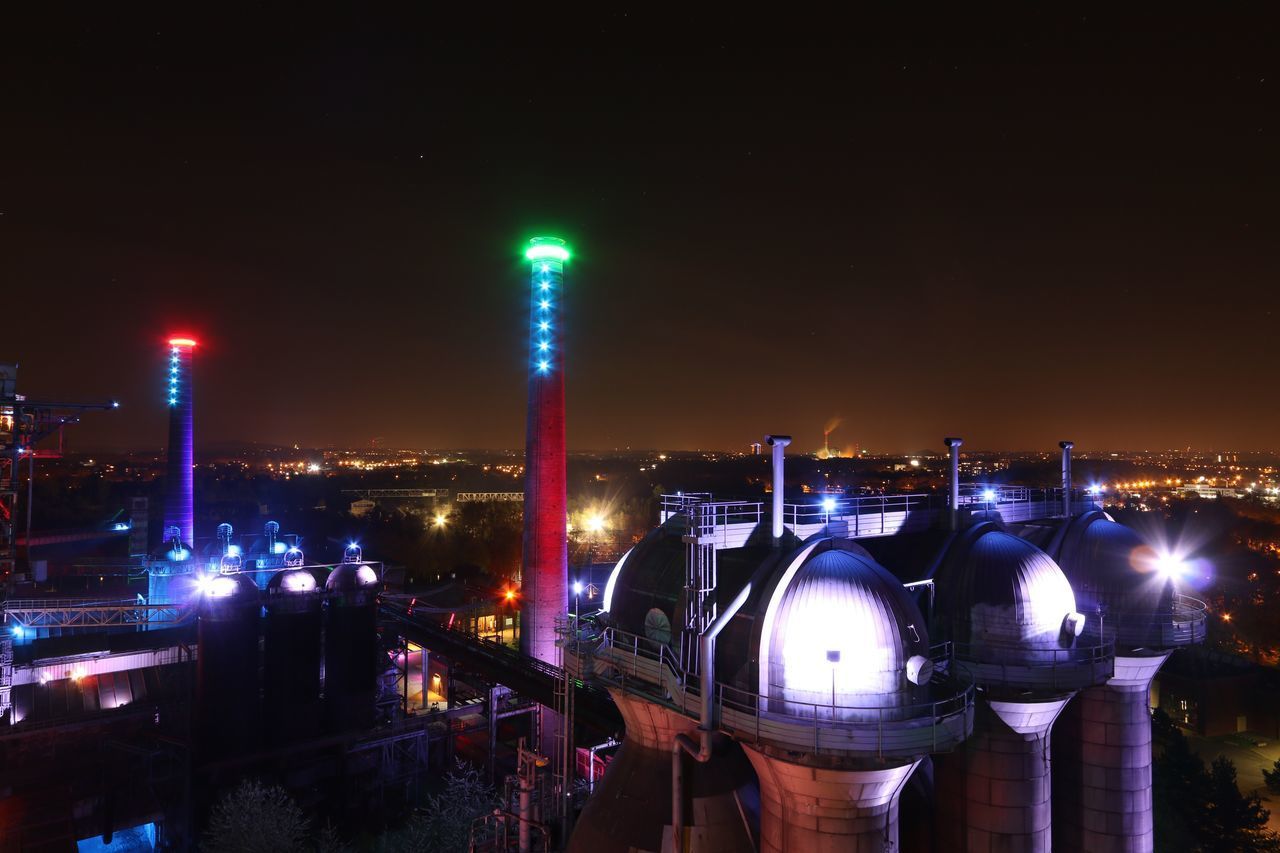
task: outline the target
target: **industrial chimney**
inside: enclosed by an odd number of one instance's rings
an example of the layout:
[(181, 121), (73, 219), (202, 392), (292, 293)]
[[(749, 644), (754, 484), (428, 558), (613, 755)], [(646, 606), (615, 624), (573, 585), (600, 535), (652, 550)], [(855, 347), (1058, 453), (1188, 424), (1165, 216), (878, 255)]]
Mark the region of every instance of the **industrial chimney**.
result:
[(553, 237), (534, 237), (524, 254), (531, 265), (531, 296), (528, 412), (527, 417), (522, 585), (523, 599), (520, 636), (521, 651), (549, 663), (556, 663), (555, 620), (567, 608), (567, 533), (565, 444), (564, 369), (560, 305), (563, 298), (563, 267), (569, 256), (563, 240)]
[(168, 444), (167, 479), (164, 512), (164, 528), (177, 527), (180, 532), (181, 541), (189, 546), (194, 544), (193, 474), (192, 357), (196, 341), (188, 337), (171, 337), (168, 342), (167, 379), (167, 399), (170, 415)]

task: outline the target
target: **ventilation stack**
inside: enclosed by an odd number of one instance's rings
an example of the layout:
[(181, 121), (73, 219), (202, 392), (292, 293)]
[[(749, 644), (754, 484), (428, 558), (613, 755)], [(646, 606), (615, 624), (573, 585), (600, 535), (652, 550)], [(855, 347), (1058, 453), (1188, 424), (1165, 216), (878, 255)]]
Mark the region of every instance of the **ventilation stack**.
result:
[(166, 492), (164, 510), (164, 529), (179, 528), (181, 542), (189, 547), (194, 545), (193, 464), (193, 409), (192, 360), (196, 341), (187, 337), (172, 337), (168, 342), (167, 379), (167, 402), (170, 414), (168, 445)]
[(955, 754), (935, 756), (936, 849), (977, 852), (1014, 850), (1029, 853), (1048, 853), (1052, 844), (1051, 760), (1050, 739), (1054, 721), (1077, 690), (1104, 682), (1112, 673), (1111, 647), (1078, 642), (1085, 621), (1065, 574), (1047, 554), (992, 522), (982, 522), (955, 536), (938, 570), (936, 629), (952, 643), (952, 665), (960, 676), (972, 678), (981, 691), (973, 735)]
[(1054, 732), (1054, 844), (1060, 850), (1087, 850), (1096, 853), (1139, 853), (1154, 850), (1152, 802), (1150, 684), (1174, 649), (1204, 641), (1205, 609), (1202, 603), (1177, 593), (1176, 584), (1185, 567), (1176, 554), (1162, 554), (1145, 545), (1131, 529), (1115, 522), (1103, 511), (1092, 511), (1064, 523), (1050, 548), (1076, 591), (1082, 611), (1099, 614), (1107, 635), (1115, 637), (1115, 674), (1103, 684), (1085, 688), (1068, 706)]

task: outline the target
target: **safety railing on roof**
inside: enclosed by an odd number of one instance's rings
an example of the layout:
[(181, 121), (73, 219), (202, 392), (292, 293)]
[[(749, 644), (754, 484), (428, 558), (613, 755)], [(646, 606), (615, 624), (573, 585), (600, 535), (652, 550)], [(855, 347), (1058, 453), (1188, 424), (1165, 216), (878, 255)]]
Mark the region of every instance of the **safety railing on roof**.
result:
[[(952, 749), (972, 731), (974, 691), (972, 680), (949, 678), (950, 648), (946, 644), (932, 648), (936, 668), (930, 691), (943, 694), (936, 700), (885, 707), (852, 704), (835, 699), (827, 703), (796, 701), (717, 682), (712, 707), (720, 729), (741, 740), (815, 752), (902, 757)], [(594, 678), (627, 692), (661, 703), (695, 719), (700, 716), (701, 699), (697, 676), (682, 669), (674, 651), (666, 644), (614, 628), (594, 632), (588, 627), (562, 636), (565, 663), (579, 678)]]
[(952, 663), (954, 671), (967, 673), (977, 684), (986, 687), (1008, 687), (1022, 689), (1074, 690), (1102, 683), (1114, 674), (1115, 643), (1107, 640), (1096, 644), (1075, 646), (1068, 648), (1029, 648), (1023, 645), (1011, 643), (998, 644), (990, 642), (952, 643)]
[(850, 533), (870, 534), (888, 532), (885, 520), (888, 516), (901, 515), (918, 510), (927, 510), (936, 504), (937, 497), (926, 493), (902, 493), (904, 494), (846, 497), (820, 496), (818, 502), (806, 504), (783, 503), (784, 523), (794, 528), (812, 525), (823, 525), (835, 520), (845, 521), (849, 526)]
[[(923, 519), (931, 513), (946, 511), (950, 496), (946, 493), (909, 492), (896, 494), (847, 496), (828, 493), (813, 495), (813, 501), (783, 504), (784, 523), (797, 533), (808, 535), (825, 525), (839, 524), (841, 534), (853, 537), (887, 535), (903, 529), (914, 512)], [(1062, 488), (1039, 488), (973, 482), (961, 484), (958, 506), (970, 510), (998, 510), (1009, 522), (1060, 514), (1063, 494)], [(754, 527), (769, 517), (771, 510), (766, 502), (716, 499), (711, 493), (679, 493), (663, 495), (661, 500), (662, 522), (675, 515), (694, 515), (693, 506), (702, 507), (698, 515), (716, 531), (735, 525)], [(1098, 504), (1099, 496), (1087, 489), (1072, 489), (1072, 502), (1075, 509)]]
[(1129, 609), (1113, 609), (1106, 612), (1108, 626), (1119, 644), (1127, 646), (1140, 646), (1156, 649), (1175, 648), (1204, 642), (1207, 624), (1207, 606), (1204, 601), (1182, 594), (1174, 594), (1168, 606), (1155, 611), (1140, 611)]

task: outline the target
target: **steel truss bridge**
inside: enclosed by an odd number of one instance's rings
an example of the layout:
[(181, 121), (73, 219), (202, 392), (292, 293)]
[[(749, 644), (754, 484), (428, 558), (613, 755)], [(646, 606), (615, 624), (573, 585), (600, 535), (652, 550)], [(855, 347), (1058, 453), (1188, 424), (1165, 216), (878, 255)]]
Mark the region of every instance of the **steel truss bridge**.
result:
[(187, 620), (194, 614), (194, 603), (151, 604), (141, 603), (136, 598), (111, 601), (72, 599), (16, 599), (3, 603), (3, 622), (6, 627), (25, 629), (56, 628), (60, 629), (77, 628), (133, 627), (179, 624)]

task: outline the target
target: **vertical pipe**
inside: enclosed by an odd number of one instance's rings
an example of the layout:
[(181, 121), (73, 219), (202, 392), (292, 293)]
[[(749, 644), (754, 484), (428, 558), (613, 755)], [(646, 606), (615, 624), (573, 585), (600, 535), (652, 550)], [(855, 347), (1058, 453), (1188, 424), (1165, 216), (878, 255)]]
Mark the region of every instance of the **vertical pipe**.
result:
[(519, 817), (520, 821), (518, 833), (518, 847), (519, 853), (530, 853), (532, 848), (530, 826), (532, 819), (532, 784), (522, 772), (519, 778)]
[(785, 477), (784, 456), (785, 447), (791, 443), (791, 437), (783, 435), (769, 435), (765, 437), (767, 443), (772, 449), (773, 487), (772, 500), (772, 534), (775, 546), (780, 543), (784, 530), (783, 506)]
[(949, 515), (950, 526), (953, 531), (959, 528), (959, 459), (960, 453), (959, 449), (964, 441), (958, 437), (946, 437), (943, 442), (950, 450), (949, 488), (950, 486)]
[(1058, 444), (1062, 450), (1062, 460), (1061, 466), (1063, 498), (1063, 515), (1068, 518), (1072, 515), (1071, 492), (1072, 481), (1071, 470), (1071, 452), (1074, 446), (1072, 441), (1062, 441)]

